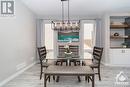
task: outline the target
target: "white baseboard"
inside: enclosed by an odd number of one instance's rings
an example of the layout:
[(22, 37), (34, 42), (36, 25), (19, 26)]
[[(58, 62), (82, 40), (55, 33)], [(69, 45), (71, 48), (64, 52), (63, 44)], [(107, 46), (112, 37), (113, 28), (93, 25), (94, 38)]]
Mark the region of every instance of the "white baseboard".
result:
[(0, 83), (0, 87), (1, 87), (11, 80), (13, 79), (24, 72), (26, 70), (30, 68), (35, 64), (37, 63), (35, 62), (27, 66), (21, 70), (17, 72), (3, 81), (1, 82)]
[(121, 64), (123, 65), (110, 64), (102, 62), (100, 63), (104, 65), (104, 66), (117, 67), (130, 67), (130, 65), (125, 65)]

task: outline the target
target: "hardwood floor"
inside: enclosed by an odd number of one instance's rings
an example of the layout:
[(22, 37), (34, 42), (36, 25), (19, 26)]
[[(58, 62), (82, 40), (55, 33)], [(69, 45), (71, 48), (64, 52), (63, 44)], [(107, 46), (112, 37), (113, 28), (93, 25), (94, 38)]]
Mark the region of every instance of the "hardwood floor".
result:
[[(26, 71), (22, 74), (11, 81), (9, 82), (4, 86), (2, 87), (44, 87), (43, 82), (43, 77), (41, 81), (39, 78), (40, 70), (40, 66), (41, 65), (37, 64), (36, 65)], [(115, 87), (113, 86), (114, 84), (116, 75), (121, 71), (124, 71), (128, 77), (129, 79), (130, 77), (130, 68), (122, 67), (111, 67), (101, 66), (101, 73), (102, 81), (99, 81), (98, 78), (97, 74), (95, 78), (96, 79), (95, 82), (95, 87)], [(91, 87), (91, 83), (92, 82), (88, 83), (84, 80), (84, 77), (81, 77), (82, 81), (80, 82), (79, 83), (77, 77), (73, 76), (69, 76), (65, 77), (61, 76), (63, 77), (60, 77), (60, 81), (58, 83), (52, 80), (52, 79), (51, 77), (51, 82), (47, 82), (47, 87)], [(130, 83), (130, 80), (129, 81)]]

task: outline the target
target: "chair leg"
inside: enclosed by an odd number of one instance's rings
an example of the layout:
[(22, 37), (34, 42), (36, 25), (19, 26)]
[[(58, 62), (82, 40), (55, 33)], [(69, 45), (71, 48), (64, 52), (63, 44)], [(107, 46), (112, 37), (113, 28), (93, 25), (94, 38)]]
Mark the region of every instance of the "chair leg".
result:
[(76, 66), (77, 65), (75, 60), (74, 62), (74, 66)]
[(53, 74), (53, 80), (55, 80), (55, 76)]
[(91, 69), (94, 70), (94, 68)]
[(88, 84), (89, 82), (90, 77), (88, 75), (87, 81), (88, 79)]
[(100, 68), (98, 68), (98, 73), (99, 79), (101, 82), (100, 70)]
[(66, 66), (68, 66), (68, 62), (66, 60)]
[(80, 76), (78, 76), (78, 81), (81, 82)]
[(40, 79), (41, 81), (43, 71), (43, 67), (41, 67)]
[(84, 66), (83, 60), (82, 62), (82, 66)]
[(61, 61), (61, 67), (63, 65), (63, 61)]
[(58, 61), (56, 61), (55, 65), (58, 65)]
[(57, 82), (59, 82), (59, 76), (57, 76), (56, 81)]
[(48, 76), (48, 80), (50, 83), (50, 77), (52, 76)]
[(85, 76), (85, 80), (87, 81), (88, 80), (88, 76)]
[(82, 61), (82, 66), (86, 66), (86, 65), (85, 61)]

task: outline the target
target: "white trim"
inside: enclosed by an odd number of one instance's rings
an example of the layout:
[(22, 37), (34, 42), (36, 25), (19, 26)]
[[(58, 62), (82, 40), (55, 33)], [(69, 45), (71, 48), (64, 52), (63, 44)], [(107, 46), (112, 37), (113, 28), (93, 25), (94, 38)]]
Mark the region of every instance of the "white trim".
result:
[(13, 79), (24, 72), (26, 70), (30, 68), (35, 64), (37, 63), (35, 62), (34, 62), (31, 64), (19, 71), (14, 74), (1, 82), (0, 83), (0, 87), (1, 87), (11, 80)]
[(122, 65), (110, 64), (102, 62), (100, 63), (104, 65), (104, 66), (117, 67), (130, 67), (130, 65)]

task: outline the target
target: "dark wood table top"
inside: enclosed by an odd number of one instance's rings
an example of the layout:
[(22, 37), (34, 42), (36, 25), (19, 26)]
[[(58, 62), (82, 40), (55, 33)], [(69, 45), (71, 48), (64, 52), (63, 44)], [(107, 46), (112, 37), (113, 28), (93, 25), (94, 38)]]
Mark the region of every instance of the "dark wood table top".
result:
[(44, 74), (48, 74), (57, 75), (84, 75), (91, 74), (89, 75), (95, 74), (93, 70), (88, 66), (49, 66), (44, 72)]

